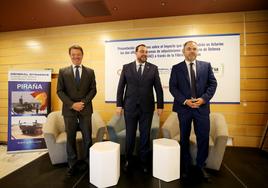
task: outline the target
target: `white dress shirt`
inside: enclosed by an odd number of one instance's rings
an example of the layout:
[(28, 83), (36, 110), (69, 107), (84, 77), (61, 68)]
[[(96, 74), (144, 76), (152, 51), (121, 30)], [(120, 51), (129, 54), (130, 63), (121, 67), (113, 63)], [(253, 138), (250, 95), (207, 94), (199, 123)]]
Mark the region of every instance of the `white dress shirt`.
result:
[[(185, 60), (187, 67), (189, 78), (191, 84), (191, 77), (190, 68), (191, 64), (190, 66), (191, 61)], [(193, 70), (195, 74), (195, 78), (196, 76), (196, 60), (194, 60), (193, 62), (192, 60), (193, 66)]]
[(136, 61), (136, 68), (137, 72), (140, 66), (141, 65), (142, 65), (141, 68), (141, 73), (142, 75), (145, 65), (146, 61), (145, 63), (139, 63), (137, 59)]
[[(191, 84), (191, 77), (190, 68), (191, 64), (190, 66), (191, 61), (185, 60), (188, 72), (190, 84)], [(194, 60), (193, 62), (192, 60), (193, 66), (193, 70), (195, 74), (195, 78), (196, 76), (196, 60)], [(186, 105), (186, 101), (188, 100), (186, 100), (182, 103), (185, 105)]]

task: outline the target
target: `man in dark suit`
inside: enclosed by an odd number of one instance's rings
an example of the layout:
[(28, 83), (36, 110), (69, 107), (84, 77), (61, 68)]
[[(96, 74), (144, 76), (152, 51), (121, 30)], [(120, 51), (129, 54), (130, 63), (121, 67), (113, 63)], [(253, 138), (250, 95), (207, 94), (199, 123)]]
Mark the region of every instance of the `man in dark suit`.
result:
[(70, 66), (60, 69), (59, 72), (57, 88), (57, 93), (63, 104), (62, 109), (62, 114), (64, 118), (66, 132), (67, 134), (67, 158), (69, 166), (68, 175), (73, 175), (76, 168), (77, 159), (76, 142), (76, 133), (78, 129), (81, 130), (83, 139), (83, 159), (88, 165), (89, 155), (89, 148), (92, 144), (92, 140), (91, 135), (92, 133), (91, 116), (93, 112), (92, 104), (92, 100), (96, 94), (96, 85), (94, 72), (93, 70), (82, 65), (83, 50), (79, 45), (74, 45), (69, 48), (69, 53), (72, 63)]
[(169, 88), (171, 93), (174, 98), (173, 111), (177, 112), (180, 125), (180, 134), (181, 156), (182, 177), (188, 179), (191, 162), (191, 158), (189, 148), (189, 138), (191, 130), (191, 125), (193, 120), (194, 129), (197, 141), (197, 148), (196, 169), (198, 170), (198, 174), (207, 180), (209, 177), (204, 168), (208, 154), (209, 142), (210, 120), (209, 121), (210, 107), (209, 102), (216, 90), (217, 83), (212, 70), (211, 64), (207, 62), (196, 60), (198, 49), (197, 43), (193, 41), (189, 41), (184, 44), (183, 53), (185, 57), (184, 61), (173, 66), (169, 83)]
[(135, 51), (136, 57), (135, 61), (125, 65), (123, 67), (118, 85), (117, 94), (117, 114), (122, 114), (122, 110), (124, 110), (124, 114), (126, 125), (126, 162), (124, 168), (125, 171), (129, 170), (131, 163), (132, 156), (135, 145), (136, 132), (137, 128), (137, 124), (139, 124), (140, 138), (140, 158), (142, 166), (144, 172), (148, 172), (148, 168), (150, 144), (150, 132), (153, 115), (155, 107), (153, 88), (155, 89), (157, 98), (157, 112), (160, 117), (163, 109), (163, 92), (157, 66), (147, 62), (147, 55), (148, 51), (145, 45), (141, 44), (136, 47)]

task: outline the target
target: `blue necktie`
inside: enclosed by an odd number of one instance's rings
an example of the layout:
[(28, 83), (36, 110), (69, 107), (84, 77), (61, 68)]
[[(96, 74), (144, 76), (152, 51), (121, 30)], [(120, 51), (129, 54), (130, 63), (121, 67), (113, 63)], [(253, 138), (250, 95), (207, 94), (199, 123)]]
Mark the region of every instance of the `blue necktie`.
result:
[(80, 79), (79, 66), (78, 65), (74, 67), (76, 68), (75, 75), (75, 80), (78, 85), (80, 81)]

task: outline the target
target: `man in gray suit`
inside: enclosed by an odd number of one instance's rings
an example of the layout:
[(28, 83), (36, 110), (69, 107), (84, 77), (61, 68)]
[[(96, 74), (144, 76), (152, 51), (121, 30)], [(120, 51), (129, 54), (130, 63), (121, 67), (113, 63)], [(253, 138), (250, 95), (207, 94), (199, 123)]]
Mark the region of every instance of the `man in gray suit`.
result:
[(57, 93), (63, 104), (62, 109), (62, 114), (64, 118), (66, 132), (67, 134), (67, 158), (69, 167), (67, 175), (72, 176), (75, 171), (77, 162), (76, 141), (76, 134), (77, 130), (81, 130), (83, 139), (83, 159), (88, 165), (89, 155), (89, 148), (92, 144), (92, 140), (91, 135), (92, 133), (91, 116), (93, 112), (92, 104), (92, 100), (97, 93), (96, 86), (95, 75), (93, 70), (82, 65), (83, 54), (83, 50), (79, 45), (74, 45), (69, 48), (69, 53), (72, 63), (70, 66), (60, 69), (59, 72), (57, 88)]
[(157, 112), (159, 116), (161, 115), (164, 107), (163, 100), (163, 92), (158, 70), (157, 66), (147, 62), (147, 57), (148, 49), (144, 44), (140, 44), (135, 48), (136, 59), (135, 61), (124, 65), (123, 67), (118, 85), (117, 94), (117, 114), (121, 114), (124, 109), (124, 114), (126, 126), (126, 162), (124, 166), (124, 171), (129, 171), (132, 162), (132, 156), (135, 145), (135, 139), (136, 135), (137, 125), (139, 122), (140, 140), (140, 158), (142, 165), (142, 169), (146, 174), (148, 171), (149, 161), (150, 139), (150, 132), (153, 115), (155, 107), (154, 96), (153, 89), (155, 89), (157, 101)]

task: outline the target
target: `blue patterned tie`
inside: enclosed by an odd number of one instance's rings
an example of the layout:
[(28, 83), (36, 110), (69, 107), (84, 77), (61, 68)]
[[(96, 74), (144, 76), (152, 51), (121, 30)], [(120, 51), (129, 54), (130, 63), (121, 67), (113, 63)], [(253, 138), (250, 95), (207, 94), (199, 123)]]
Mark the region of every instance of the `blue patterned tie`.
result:
[(78, 85), (80, 81), (80, 79), (79, 66), (77, 65), (74, 67), (76, 68), (75, 75), (75, 80)]

